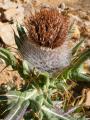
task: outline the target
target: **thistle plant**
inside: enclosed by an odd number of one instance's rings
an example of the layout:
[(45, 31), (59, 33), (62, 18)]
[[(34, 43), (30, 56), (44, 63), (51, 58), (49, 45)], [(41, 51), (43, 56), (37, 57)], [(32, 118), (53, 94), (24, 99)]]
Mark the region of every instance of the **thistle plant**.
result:
[[(17, 26), (18, 36), (14, 33), (16, 44), (24, 59), (22, 60), (16, 57), (11, 53), (9, 49), (0, 48), (0, 58), (4, 60), (6, 64), (6, 66), (11, 66), (13, 70), (18, 71), (18, 72), (25, 82), (25, 87), (23, 87), (19, 90), (16, 89), (7, 91), (7, 93), (3, 95), (0, 95), (0, 102), (5, 102), (7, 101), (8, 106), (2, 114), (7, 113), (7, 116), (3, 119), (6, 120), (22, 120), (20, 119), (29, 120), (80, 120), (86, 120), (86, 118), (80, 116), (79, 118), (75, 117), (74, 117), (72, 113), (80, 106), (75, 107), (77, 108), (72, 108), (69, 110), (65, 112), (63, 108), (61, 106), (58, 112), (53, 103), (59, 101), (59, 106), (64, 104), (64, 100), (61, 99), (61, 96), (58, 95), (60, 92), (64, 93), (64, 91), (67, 91), (71, 88), (69, 88), (67, 83), (69, 80), (80, 81), (90, 82), (90, 75), (84, 74), (83, 71), (84, 71), (83, 64), (90, 56), (90, 49), (86, 49), (86, 50), (78, 54), (78, 50), (81, 44), (83, 43), (84, 39), (83, 40), (81, 39), (79, 43), (73, 48), (68, 48), (68, 42), (67, 38), (68, 28), (68, 20), (66, 16), (64, 16), (56, 10), (52, 9), (49, 9), (51, 10), (44, 8), (46, 9), (41, 10), (40, 13), (36, 13), (36, 15), (29, 18), (26, 24), (26, 26), (28, 33), (26, 33), (24, 29), (21, 25)], [(54, 72), (58, 70), (60, 71), (56, 74), (52, 73)], [(56, 98), (54, 95), (56, 92), (58, 96)], [(55, 97), (55, 99), (52, 98)]]

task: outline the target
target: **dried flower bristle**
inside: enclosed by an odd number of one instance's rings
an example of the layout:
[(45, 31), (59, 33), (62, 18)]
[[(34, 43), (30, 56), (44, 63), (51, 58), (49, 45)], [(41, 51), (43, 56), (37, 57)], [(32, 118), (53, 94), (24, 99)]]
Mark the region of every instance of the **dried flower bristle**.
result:
[(35, 15), (28, 18), (27, 21), (26, 26), (28, 33), (28, 40), (31, 41), (32, 41), (32, 42), (44, 47), (54, 48), (58, 47), (62, 45), (66, 38), (67, 33), (68, 29), (68, 18), (60, 13), (59, 12), (58, 10), (49, 8), (43, 8), (39, 11), (41, 12), (36, 13)]

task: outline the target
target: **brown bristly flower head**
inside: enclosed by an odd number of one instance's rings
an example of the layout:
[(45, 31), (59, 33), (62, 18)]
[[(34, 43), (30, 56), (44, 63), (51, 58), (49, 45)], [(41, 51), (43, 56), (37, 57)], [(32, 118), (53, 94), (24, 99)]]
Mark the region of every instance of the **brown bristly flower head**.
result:
[(66, 39), (67, 34), (68, 30), (68, 18), (60, 13), (59, 12), (57, 9), (51, 8), (43, 8), (38, 12), (34, 14), (36, 15), (29, 16), (26, 21), (27, 22), (25, 22), (28, 33), (28, 40), (33, 43), (43, 47), (46, 47), (54, 49), (55, 48), (61, 46)]

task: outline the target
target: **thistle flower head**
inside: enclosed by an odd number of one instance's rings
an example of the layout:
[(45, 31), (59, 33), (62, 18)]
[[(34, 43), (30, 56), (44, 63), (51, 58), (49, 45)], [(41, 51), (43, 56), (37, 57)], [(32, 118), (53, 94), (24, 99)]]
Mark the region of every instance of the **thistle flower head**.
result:
[(28, 39), (29, 41), (41, 46), (45, 47), (54, 48), (58, 47), (62, 45), (66, 38), (67, 33), (68, 29), (68, 18), (60, 13), (59, 12), (57, 9), (51, 8), (43, 8), (40, 10), (41, 11), (37, 13), (33, 16), (31, 16), (27, 19), (26, 26), (28, 33)]
[[(28, 16), (25, 22), (25, 26), (27, 30), (27, 35), (24, 36), (25, 33), (21, 32), (20, 31), (20, 30), (23, 31), (23, 28), (19, 28), (19, 30), (20, 40), (17, 40), (19, 38), (17, 37), (16, 42), (23, 57), (23, 58), (29, 62), (30, 69), (33, 69), (34, 67), (42, 71), (46, 71), (51, 72), (55, 71), (59, 69), (61, 69), (66, 66), (69, 65), (70, 61), (71, 53), (71, 48), (68, 47), (67, 33), (68, 31), (68, 18), (59, 12), (57, 9), (53, 8), (41, 8), (40, 11), (35, 13), (35, 15)], [(22, 39), (23, 37), (23, 41)]]

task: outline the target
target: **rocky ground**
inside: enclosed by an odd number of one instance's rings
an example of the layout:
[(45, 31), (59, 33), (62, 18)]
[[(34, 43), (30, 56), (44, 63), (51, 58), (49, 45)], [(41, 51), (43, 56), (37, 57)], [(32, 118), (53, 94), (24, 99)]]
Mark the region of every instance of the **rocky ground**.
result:
[[(56, 7), (61, 10), (65, 9), (69, 16), (70, 16), (71, 20), (73, 20), (75, 19), (77, 24), (75, 26), (75, 30), (73, 34), (73, 37), (76, 39), (80, 37), (80, 35), (86, 36), (87, 38), (87, 45), (90, 46), (90, 0), (0, 0), (0, 48), (1, 46), (5, 47), (6, 45), (12, 48), (12, 51), (16, 52), (17, 51), (13, 48), (16, 48), (13, 31), (14, 29), (16, 32), (16, 24), (17, 22), (21, 24), (23, 24), (23, 21), (26, 15), (29, 14), (30, 14), (30, 12), (34, 13), (36, 8), (38, 10), (41, 6), (45, 7), (49, 7), (51, 5), (55, 7)], [(11, 68), (7, 68), (2, 71), (2, 70), (5, 66), (3, 62), (4, 61), (0, 61), (0, 72), (1, 70), (0, 77), (0, 84), (7, 83), (7, 81), (11, 85), (14, 81), (17, 86), (20, 82), (20, 78), (17, 72), (11, 71)], [(87, 99), (87, 105), (88, 103), (88, 102), (90, 98)], [(90, 90), (89, 92), (86, 94), (90, 94)]]

